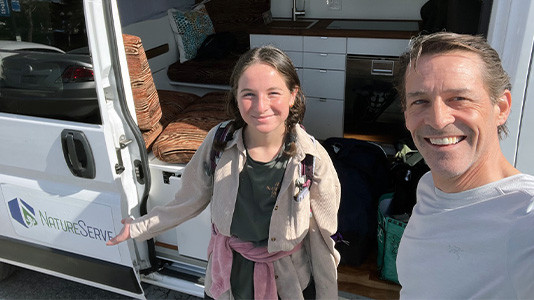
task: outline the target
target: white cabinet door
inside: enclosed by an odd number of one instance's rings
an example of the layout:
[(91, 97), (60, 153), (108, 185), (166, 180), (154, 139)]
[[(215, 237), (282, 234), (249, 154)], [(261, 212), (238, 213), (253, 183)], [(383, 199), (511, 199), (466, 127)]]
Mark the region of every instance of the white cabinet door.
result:
[(303, 69), (303, 92), (308, 96), (320, 98), (324, 98), (343, 99), (345, 90), (345, 71), (316, 69)]
[(309, 52), (337, 53), (342, 54), (346, 54), (347, 39), (338, 37), (318, 37), (306, 36), (303, 40), (303, 50)]
[(345, 70), (346, 60), (346, 55), (342, 54), (323, 53), (309, 52), (303, 52), (303, 66), (306, 68), (327, 69), (338, 70)]
[(267, 45), (272, 45), (282, 50), (287, 51), (302, 51), (303, 47), (303, 36), (272, 35), (266, 35), (250, 34), (250, 44), (251, 48), (256, 47)]
[(308, 97), (306, 99), (306, 111), (304, 121), (303, 119), (303, 124), (307, 132), (314, 136), (317, 139), (324, 140), (330, 137), (343, 137), (343, 115), (344, 103), (340, 100), (322, 98)]
[(291, 60), (296, 68), (302, 68), (303, 66), (303, 54), (302, 52), (288, 51), (283, 50), (288, 56)]

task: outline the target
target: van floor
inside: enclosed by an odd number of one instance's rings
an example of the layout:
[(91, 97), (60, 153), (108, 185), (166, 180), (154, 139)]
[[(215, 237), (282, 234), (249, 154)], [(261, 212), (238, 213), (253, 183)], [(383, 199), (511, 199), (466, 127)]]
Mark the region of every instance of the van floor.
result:
[(401, 286), (392, 282), (379, 279), (376, 264), (376, 254), (374, 255), (369, 255), (369, 258), (361, 265), (357, 267), (345, 265), (340, 265), (338, 268), (338, 287), (340, 291), (348, 293), (373, 299), (399, 299), (399, 294)]

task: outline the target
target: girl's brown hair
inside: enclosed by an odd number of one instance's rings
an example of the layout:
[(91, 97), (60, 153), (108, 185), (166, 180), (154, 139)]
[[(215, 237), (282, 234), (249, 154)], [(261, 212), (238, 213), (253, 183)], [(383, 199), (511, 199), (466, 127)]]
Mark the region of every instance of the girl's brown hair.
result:
[(235, 120), (235, 129), (244, 127), (246, 124), (239, 111), (237, 102), (238, 84), (240, 78), (246, 69), (251, 65), (259, 63), (269, 65), (278, 72), (283, 77), (287, 87), (291, 91), (298, 89), (294, 104), (290, 107), (288, 116), (285, 122), (286, 131), (290, 136), (291, 146), (290, 153), (293, 153), (294, 147), (295, 125), (302, 122), (305, 112), (305, 97), (302, 91), (299, 78), (295, 68), (290, 59), (284, 52), (273, 46), (261, 46), (263, 47), (253, 48), (242, 55), (236, 64), (230, 79), (231, 90), (228, 94), (226, 105), (228, 114)]

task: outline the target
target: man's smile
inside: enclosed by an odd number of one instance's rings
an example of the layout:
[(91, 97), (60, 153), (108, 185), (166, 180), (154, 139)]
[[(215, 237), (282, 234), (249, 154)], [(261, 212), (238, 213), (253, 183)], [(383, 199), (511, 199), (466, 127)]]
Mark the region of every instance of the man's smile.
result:
[(460, 142), (466, 138), (465, 136), (450, 136), (450, 137), (430, 138), (425, 138), (425, 140), (426, 140), (433, 145), (437, 145), (442, 146), (452, 145), (456, 144)]

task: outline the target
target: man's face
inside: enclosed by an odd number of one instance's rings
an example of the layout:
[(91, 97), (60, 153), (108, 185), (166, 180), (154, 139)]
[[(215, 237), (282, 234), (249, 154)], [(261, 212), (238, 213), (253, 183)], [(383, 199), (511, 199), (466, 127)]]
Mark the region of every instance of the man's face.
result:
[(491, 171), (491, 161), (497, 159), (496, 155), (500, 153), (497, 126), (505, 122), (508, 112), (503, 115), (500, 104), (493, 104), (486, 89), (481, 75), (482, 61), (475, 53), (464, 51), (455, 51), (447, 53), (432, 55), (424, 55), (419, 58), (415, 70), (411, 65), (406, 72), (406, 107), (405, 114), (406, 124), (418, 149), (431, 169), (434, 179), (458, 182), (468, 181), (472, 178)]

